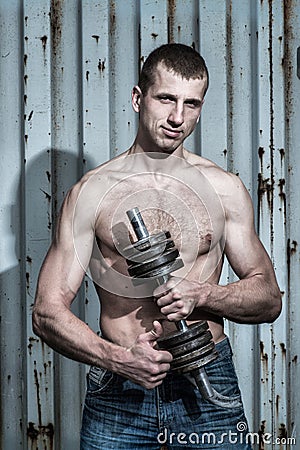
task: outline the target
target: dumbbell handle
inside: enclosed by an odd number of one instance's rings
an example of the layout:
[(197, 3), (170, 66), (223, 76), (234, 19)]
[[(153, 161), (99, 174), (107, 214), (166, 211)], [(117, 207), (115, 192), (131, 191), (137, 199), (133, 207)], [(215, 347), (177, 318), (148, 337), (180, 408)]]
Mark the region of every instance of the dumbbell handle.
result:
[[(200, 367), (195, 370), (191, 373), (190, 372), (190, 377), (194, 382), (204, 398), (208, 399), (208, 400), (214, 397), (214, 392), (209, 380), (206, 372), (204, 368)], [(188, 330), (188, 326), (186, 320), (182, 319), (183, 320), (176, 321), (175, 324), (178, 330), (183, 332)], [(170, 275), (168, 274), (160, 277), (157, 280), (158, 285), (161, 285), (165, 283), (170, 279)]]
[[(186, 320), (180, 320), (176, 322), (175, 321), (176, 326), (179, 331), (186, 331), (188, 330), (188, 326), (186, 322)], [(161, 285), (165, 283), (170, 279), (170, 275), (168, 274), (166, 275), (164, 275), (158, 278), (157, 279), (158, 284)]]

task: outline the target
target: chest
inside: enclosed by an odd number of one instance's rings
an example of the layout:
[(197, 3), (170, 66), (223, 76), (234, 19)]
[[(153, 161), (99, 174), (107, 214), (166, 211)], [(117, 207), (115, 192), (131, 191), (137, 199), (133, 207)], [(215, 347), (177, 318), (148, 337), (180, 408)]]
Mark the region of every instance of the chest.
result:
[(224, 219), (223, 208), (217, 195), (206, 187), (199, 184), (196, 189), (171, 177), (164, 179), (155, 178), (150, 174), (141, 174), (143, 175), (128, 178), (116, 183), (103, 199), (99, 208), (99, 212), (96, 230), (97, 237), (103, 251), (122, 253), (122, 249), (137, 239), (125, 212), (135, 207), (139, 208), (146, 226), (150, 234), (164, 230), (169, 232), (181, 254), (193, 256), (208, 253), (220, 240), (224, 232)]

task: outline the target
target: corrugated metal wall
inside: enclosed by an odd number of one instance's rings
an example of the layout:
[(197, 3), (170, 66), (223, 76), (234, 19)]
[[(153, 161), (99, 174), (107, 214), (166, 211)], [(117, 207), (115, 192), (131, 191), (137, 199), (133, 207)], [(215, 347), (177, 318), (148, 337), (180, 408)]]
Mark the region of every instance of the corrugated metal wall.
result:
[[(226, 324), (232, 341), (246, 409), (252, 430), (271, 433), (274, 444), (265, 444), (264, 449), (298, 448), (297, 446), (275, 443), (275, 437), (295, 438), (300, 426), (300, 372), (299, 368), (300, 278), (300, 205), (298, 192), (300, 175), (300, 29), (300, 0), (61, 0), (0, 0), (0, 142), (1, 180), (0, 205), (1, 245), (0, 249), (1, 293), (0, 315), (1, 337), (1, 425), (0, 448), (4, 450), (45, 449), (78, 450), (80, 419), (86, 368), (55, 354), (31, 333), (31, 312), (38, 272), (50, 241), (57, 212), (66, 191), (85, 171), (124, 150), (132, 143), (138, 122), (130, 106), (130, 89), (137, 79), (140, 64), (153, 48), (170, 40), (196, 46), (205, 58), (211, 73), (211, 84), (197, 133), (189, 139), (189, 148), (240, 175), (251, 193), (257, 214), (257, 226), (260, 236), (272, 258), (283, 295), (284, 307), (281, 316), (273, 325), (251, 326)], [(99, 313), (92, 286), (87, 278), (73, 310), (96, 330)], [(232, 273), (224, 270), (224, 281), (233, 279)]]

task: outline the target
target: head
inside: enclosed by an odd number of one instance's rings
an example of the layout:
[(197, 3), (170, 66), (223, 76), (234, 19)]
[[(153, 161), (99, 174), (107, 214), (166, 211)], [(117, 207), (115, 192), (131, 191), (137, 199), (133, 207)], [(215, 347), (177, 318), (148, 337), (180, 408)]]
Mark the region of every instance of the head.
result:
[(183, 149), (183, 142), (193, 131), (199, 119), (205, 95), (208, 85), (208, 72), (204, 60), (196, 51), (189, 47), (181, 44), (167, 44), (153, 51), (146, 60), (141, 73), (139, 84), (132, 89), (132, 105), (134, 110), (139, 113), (139, 127), (136, 142), (144, 152), (154, 152), (172, 153), (178, 149), (177, 153)]
[(204, 60), (197, 51), (187, 45), (176, 43), (171, 43), (160, 46), (150, 53), (143, 66), (140, 74), (138, 86), (139, 86), (144, 96), (147, 94), (149, 88), (155, 81), (156, 71), (159, 64), (161, 63), (165, 66), (167, 70), (176, 74), (187, 80), (192, 79), (197, 79), (206, 80), (206, 85), (205, 94), (207, 90), (209, 82), (209, 74)]

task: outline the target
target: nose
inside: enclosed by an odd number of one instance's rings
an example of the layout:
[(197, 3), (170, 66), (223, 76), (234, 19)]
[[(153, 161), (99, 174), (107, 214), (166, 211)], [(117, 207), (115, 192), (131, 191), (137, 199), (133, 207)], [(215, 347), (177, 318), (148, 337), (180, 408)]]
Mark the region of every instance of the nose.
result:
[(168, 122), (172, 125), (177, 127), (181, 125), (184, 121), (183, 106), (177, 103), (176, 103), (170, 112), (168, 119)]

